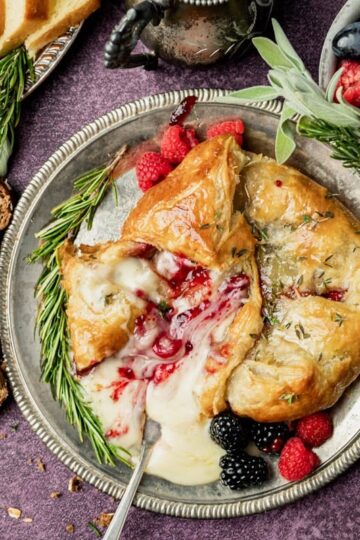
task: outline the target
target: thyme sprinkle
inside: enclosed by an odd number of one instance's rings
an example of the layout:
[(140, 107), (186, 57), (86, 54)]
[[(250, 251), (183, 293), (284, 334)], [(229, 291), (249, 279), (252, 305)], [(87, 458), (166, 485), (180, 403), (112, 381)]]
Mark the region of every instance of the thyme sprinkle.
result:
[(337, 313), (335, 313), (335, 318), (334, 320), (337, 324), (338, 322), (339, 327), (341, 327), (343, 323), (345, 320), (345, 319), (341, 314)]
[(298, 396), (294, 393), (283, 393), (279, 398), (280, 400), (285, 401), (290, 405), (292, 405), (297, 398), (298, 400)]
[(102, 533), (97, 527), (94, 523), (88, 521), (87, 526), (98, 538), (101, 538), (103, 536)]

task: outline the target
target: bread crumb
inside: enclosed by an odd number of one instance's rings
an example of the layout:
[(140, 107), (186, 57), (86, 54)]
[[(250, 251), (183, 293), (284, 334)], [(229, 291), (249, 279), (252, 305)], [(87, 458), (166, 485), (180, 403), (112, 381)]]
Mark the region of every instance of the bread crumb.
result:
[(68, 490), (71, 492), (77, 492), (80, 490), (81, 486), (81, 478), (76, 475), (71, 478), (70, 479), (68, 485)]
[(55, 491), (53, 492), (51, 492), (50, 496), (52, 499), (56, 499), (60, 497), (62, 494), (61, 492)]
[(32, 523), (33, 521), (33, 519), (29, 517), (26, 517), (25, 519), (24, 517), (22, 521), (25, 523)]
[(8, 515), (12, 518), (17, 519), (19, 519), (21, 516), (22, 512), (20, 509), (13, 507), (9, 507), (7, 510)]
[(0, 440), (3, 440), (7, 438), (7, 434), (3, 432), (0, 432)]
[(42, 461), (40, 457), (38, 457), (35, 459), (35, 463), (37, 468), (40, 472), (44, 472), (46, 471), (46, 467), (44, 463)]
[(66, 531), (69, 533), (73, 533), (75, 529), (73, 524), (70, 524), (70, 523), (66, 525)]
[(94, 520), (96, 524), (102, 527), (108, 527), (114, 515), (114, 513), (102, 513)]

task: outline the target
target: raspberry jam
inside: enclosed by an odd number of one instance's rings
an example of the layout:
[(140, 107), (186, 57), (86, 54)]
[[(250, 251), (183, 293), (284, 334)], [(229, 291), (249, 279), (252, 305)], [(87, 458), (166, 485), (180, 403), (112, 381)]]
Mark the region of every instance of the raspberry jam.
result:
[(154, 343), (152, 348), (155, 354), (159, 357), (164, 359), (168, 359), (176, 355), (182, 346), (182, 341), (178, 339), (174, 339), (164, 332), (162, 332), (156, 339)]
[(171, 362), (173, 363), (160, 364), (156, 367), (154, 373), (152, 377), (152, 382), (153, 380), (154, 384), (159, 384), (163, 382), (169, 378), (171, 374), (173, 374), (179, 366), (179, 362)]
[(120, 429), (109, 429), (105, 434), (106, 437), (109, 438), (116, 438), (124, 435), (128, 433), (129, 432), (129, 428), (128, 426), (124, 426), (124, 428)]
[(195, 266), (189, 261), (183, 258), (178, 258), (178, 271), (173, 275), (169, 281), (169, 286), (173, 289), (174, 297), (178, 296), (187, 289), (190, 289), (195, 287), (199, 287), (210, 284), (210, 276), (208, 270), (205, 269), (199, 266)]
[(275, 180), (275, 185), (278, 187), (282, 187), (283, 183), (280, 179), (276, 179), (278, 180)]
[(120, 377), (130, 380), (134, 380), (135, 378), (135, 374), (133, 370), (129, 367), (120, 367), (118, 370)]
[(113, 382), (110, 386), (114, 389), (113, 390), (111, 394), (111, 399), (114, 401), (118, 401), (124, 390), (127, 386), (129, 383), (129, 379), (121, 379), (121, 380)]
[(182, 126), (185, 120), (191, 112), (198, 98), (195, 96), (189, 96), (184, 98), (172, 114), (170, 118), (169, 125), (178, 125)]
[[(249, 277), (242, 273), (229, 276), (215, 289), (209, 270), (195, 264), (182, 256), (175, 256), (171, 258), (163, 258), (156, 267), (159, 274), (167, 281), (173, 293), (171, 306), (164, 300), (158, 304), (149, 300), (146, 294), (138, 291), (137, 296), (146, 303), (144, 312), (136, 318), (133, 337), (129, 341), (120, 357), (123, 363), (117, 370), (119, 378), (111, 384), (111, 399), (116, 402), (120, 399), (126, 387), (134, 381), (152, 381), (156, 384), (162, 383), (172, 375), (186, 357), (190, 363), (193, 357), (193, 351), (202, 346), (204, 340), (211, 344), (211, 334), (222, 321), (239, 309), (247, 297), (250, 283)], [(167, 277), (163, 277), (165, 272)]]
[(339, 290), (332, 290), (322, 295), (323, 297), (331, 300), (337, 302), (341, 302), (346, 292), (345, 290)]

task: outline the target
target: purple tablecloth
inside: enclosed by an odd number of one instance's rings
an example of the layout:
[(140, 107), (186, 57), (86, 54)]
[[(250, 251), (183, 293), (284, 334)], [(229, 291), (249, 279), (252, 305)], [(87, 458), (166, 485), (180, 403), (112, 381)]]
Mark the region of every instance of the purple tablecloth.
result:
[[(54, 74), (24, 105), (21, 125), (18, 131), (18, 145), (11, 168), (10, 181), (17, 191), (21, 192), (46, 159), (69, 137), (86, 123), (128, 101), (150, 94), (175, 89), (201, 87), (238, 88), (265, 82), (266, 67), (256, 54), (252, 53), (243, 61), (197, 71), (162, 64), (156, 72), (148, 72), (138, 69), (130, 71), (107, 71), (103, 68), (102, 57), (104, 42), (120, 13), (119, 0), (104, 0), (102, 9), (85, 24), (78, 40)], [(67, 488), (68, 481), (73, 475), (63, 464), (59, 462), (36, 436), (23, 418), (12, 399), (0, 411), (0, 540), (62, 540), (68, 538), (91, 540), (97, 537), (86, 525), (102, 512), (113, 512), (116, 505), (112, 498), (85, 484), (78, 493), (70, 493)], [(177, 519), (132, 508), (122, 537), (127, 540), (148, 539), (236, 539), (268, 540), (307, 539), (354, 539), (359, 537), (360, 517), (358, 488), (360, 484), (360, 465), (355, 465), (349, 471), (320, 491), (290, 506), (262, 514), (237, 519), (205, 521)], [(280, 2), (283, 26), (315, 77), (322, 43), (333, 18), (343, 4), (343, 0), (295, 0)], [(7, 513), (8, 506), (22, 509), (22, 518), (32, 518), (32, 523), (10, 518)], [(40, 457), (46, 466), (46, 471), (40, 471), (35, 462)], [(49, 494), (55, 491), (63, 493), (59, 499), (52, 499)], [(74, 524), (74, 533), (66, 532), (66, 524)]]

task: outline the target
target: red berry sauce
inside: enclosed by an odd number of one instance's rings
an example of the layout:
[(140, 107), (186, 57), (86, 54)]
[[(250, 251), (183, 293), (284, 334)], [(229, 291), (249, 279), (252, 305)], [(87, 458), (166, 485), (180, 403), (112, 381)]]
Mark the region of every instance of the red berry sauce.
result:
[(337, 302), (341, 302), (346, 292), (346, 290), (342, 290), (338, 289), (340, 290), (331, 290), (326, 293), (322, 295), (323, 297), (331, 300)]
[(275, 180), (275, 185), (278, 187), (282, 187), (283, 183), (280, 179), (276, 179), (278, 180)]
[(178, 125), (182, 126), (185, 120), (191, 112), (198, 98), (195, 96), (189, 96), (184, 98), (172, 114), (170, 118), (169, 125)]
[(174, 339), (165, 332), (161, 332), (156, 338), (152, 348), (155, 354), (159, 357), (163, 359), (168, 359), (174, 357), (183, 345), (182, 341), (178, 339)]

